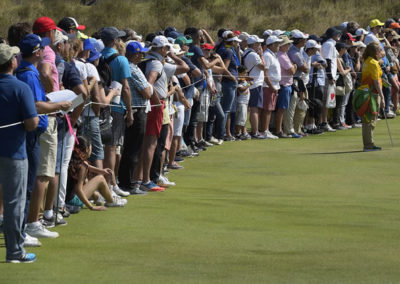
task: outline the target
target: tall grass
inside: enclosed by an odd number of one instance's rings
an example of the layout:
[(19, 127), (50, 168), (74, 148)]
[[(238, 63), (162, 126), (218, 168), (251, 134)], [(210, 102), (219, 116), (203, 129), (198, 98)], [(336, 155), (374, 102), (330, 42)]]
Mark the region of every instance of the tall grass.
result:
[(257, 0), (153, 0), (146, 1), (140, 0), (99, 0), (97, 5), (89, 6), (80, 5), (80, 0), (0, 0), (0, 35), (5, 36), (8, 28), (11, 24), (22, 21), (32, 22), (38, 17), (45, 15), (51, 17), (57, 22), (64, 16), (73, 16), (81, 23), (88, 27), (86, 32), (90, 34), (102, 26), (112, 25), (121, 28), (129, 27), (143, 34), (163, 29), (168, 26), (174, 26), (181, 30), (189, 26), (196, 26), (209, 29), (213, 34), (221, 27), (241, 30), (259, 34), (267, 28), (288, 30), (297, 28), (310, 33), (322, 34), (328, 26), (340, 24), (344, 21), (354, 20), (367, 27), (369, 21), (374, 18), (384, 20), (400, 13), (400, 2), (391, 0), (299, 0), (295, 1)]

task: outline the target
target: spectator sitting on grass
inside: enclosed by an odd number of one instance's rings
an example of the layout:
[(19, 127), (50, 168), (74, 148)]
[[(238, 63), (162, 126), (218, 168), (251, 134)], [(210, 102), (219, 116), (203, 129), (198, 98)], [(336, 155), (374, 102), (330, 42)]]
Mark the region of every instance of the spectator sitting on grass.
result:
[[(81, 201), (91, 210), (98, 211), (103, 211), (107, 209), (103, 206), (93, 206), (89, 200), (92, 196), (96, 199), (96, 203), (99, 204), (104, 202), (103, 197), (105, 200), (105, 206), (110, 207), (121, 207), (125, 205), (125, 202), (118, 196), (113, 197), (104, 176), (111, 176), (113, 173), (111, 169), (100, 169), (89, 165), (88, 160), (91, 153), (91, 146), (87, 139), (81, 136), (80, 135), (73, 151), (68, 171), (66, 202), (74, 199), (76, 194)], [(86, 182), (89, 173), (96, 175)], [(98, 193), (102, 194), (100, 197)]]

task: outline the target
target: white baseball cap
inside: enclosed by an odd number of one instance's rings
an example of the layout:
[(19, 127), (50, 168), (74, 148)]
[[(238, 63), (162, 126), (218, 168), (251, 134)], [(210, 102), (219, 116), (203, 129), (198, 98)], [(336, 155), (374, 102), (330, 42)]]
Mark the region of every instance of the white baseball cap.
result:
[(263, 37), (270, 36), (272, 35), (273, 31), (270, 29), (268, 29), (263, 32)]
[(360, 28), (356, 30), (355, 35), (357, 36), (366, 35), (369, 33), (364, 29)]
[(292, 38), (301, 39), (306, 39), (308, 38), (308, 34), (305, 34), (299, 30), (294, 30), (291, 32), (291, 36)]
[(250, 35), (247, 39), (247, 41), (248, 45), (256, 43), (262, 43), (263, 41), (263, 39), (261, 39), (256, 35)]
[(279, 36), (285, 33), (284, 32), (284, 31), (277, 29), (278, 30), (274, 30), (272, 34), (272, 35)]
[(243, 41), (243, 40), (247, 40), (250, 35), (246, 32), (241, 32), (240, 36), (239, 34), (239, 39)]
[(223, 32), (222, 37), (223, 38), (225, 39), (228, 35), (228, 34), (233, 33), (232, 31), (228, 30), (227, 30)]
[(305, 47), (305, 49), (309, 49), (314, 48), (318, 49), (321, 48), (321, 45), (320, 45), (314, 40), (311, 39), (307, 41)]
[(159, 35), (154, 38), (152, 42), (152, 47), (162, 47), (167, 46), (172, 47), (172, 45), (165, 36), (163, 36)]
[(274, 43), (278, 42), (282, 42), (283, 40), (283, 39), (276, 37), (278, 36), (272, 35), (271, 36), (270, 35), (266, 41), (266, 44), (267, 46)]

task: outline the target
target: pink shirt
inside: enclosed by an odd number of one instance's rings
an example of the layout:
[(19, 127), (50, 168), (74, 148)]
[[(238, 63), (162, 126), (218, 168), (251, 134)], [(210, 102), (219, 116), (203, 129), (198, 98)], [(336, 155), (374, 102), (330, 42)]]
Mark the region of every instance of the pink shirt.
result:
[(56, 56), (54, 51), (48, 46), (47, 45), (44, 49), (43, 60), (42, 59), (41, 63), (47, 63), (51, 65), (52, 76), (54, 84), (53, 87), (53, 91), (57, 91), (59, 90), (58, 71), (55, 62)]
[(285, 86), (289, 86), (293, 84), (293, 75), (289, 73), (289, 71), (292, 67), (293, 66), (287, 54), (280, 51), (277, 52), (277, 57), (281, 67), (281, 78), (280, 85)]

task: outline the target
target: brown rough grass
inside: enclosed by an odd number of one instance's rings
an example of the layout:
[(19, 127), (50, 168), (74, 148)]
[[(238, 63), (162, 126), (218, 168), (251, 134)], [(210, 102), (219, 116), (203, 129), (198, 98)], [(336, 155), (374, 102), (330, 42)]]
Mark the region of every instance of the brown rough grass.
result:
[(328, 26), (340, 24), (344, 21), (355, 20), (365, 27), (371, 19), (378, 18), (382, 21), (390, 17), (400, 14), (400, 2), (391, 0), (360, 0), (356, 1), (340, 0), (298, 0), (294, 1), (258, 0), (164, 0), (99, 0), (97, 5), (87, 7), (80, 5), (80, 0), (0, 0), (0, 35), (6, 36), (7, 30), (11, 24), (22, 21), (32, 22), (38, 17), (46, 15), (52, 18), (57, 22), (64, 16), (73, 16), (81, 23), (88, 27), (86, 32), (90, 34), (101, 27), (111, 25), (121, 28), (130, 27), (142, 34), (159, 30), (172, 25), (181, 30), (189, 26), (195, 26), (205, 28), (214, 33), (221, 27), (241, 30), (261, 34), (266, 28), (288, 30), (297, 28), (310, 33), (322, 34)]

